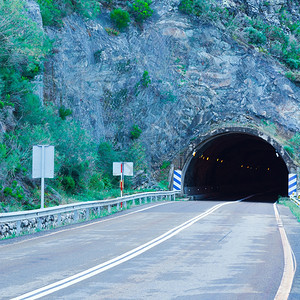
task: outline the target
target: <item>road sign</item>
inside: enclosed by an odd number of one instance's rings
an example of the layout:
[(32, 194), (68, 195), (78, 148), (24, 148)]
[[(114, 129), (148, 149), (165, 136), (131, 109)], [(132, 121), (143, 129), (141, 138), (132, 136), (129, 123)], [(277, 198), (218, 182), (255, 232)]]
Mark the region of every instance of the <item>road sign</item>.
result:
[(32, 172), (32, 178), (41, 178), (41, 208), (44, 208), (44, 178), (53, 178), (54, 176), (54, 146), (46, 145), (35, 145), (37, 146), (33, 146), (33, 151)]
[[(123, 196), (124, 182), (124, 176), (133, 176), (133, 163), (131, 162), (113, 162), (113, 176), (121, 176), (120, 184), (121, 196), (121, 197)], [(122, 203), (121, 204), (122, 206)]]
[[(133, 162), (113, 162), (113, 176), (120, 176), (123, 172), (123, 175), (128, 176), (133, 176)], [(122, 166), (123, 163), (123, 168)]]
[[(32, 178), (53, 178), (54, 176), (54, 146), (44, 145), (36, 145), (38, 146), (33, 146), (33, 153), (32, 174)], [(42, 158), (43, 154), (43, 150), (44, 152), (44, 159)], [(42, 172), (44, 172), (44, 177), (42, 173)]]
[(173, 191), (176, 190), (176, 191), (180, 191), (181, 189), (181, 179), (182, 171), (180, 170), (174, 170), (173, 183)]

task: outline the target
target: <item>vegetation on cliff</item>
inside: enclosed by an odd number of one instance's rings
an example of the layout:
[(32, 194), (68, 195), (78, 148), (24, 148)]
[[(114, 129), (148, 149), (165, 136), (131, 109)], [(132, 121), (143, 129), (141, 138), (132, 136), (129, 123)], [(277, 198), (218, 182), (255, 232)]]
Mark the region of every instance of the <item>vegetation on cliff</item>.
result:
[[(64, 193), (71, 194), (84, 194), (86, 198), (99, 198), (102, 190), (115, 188), (118, 184), (118, 180), (112, 176), (112, 162), (116, 160), (132, 160), (138, 169), (142, 170), (146, 167), (143, 163), (144, 157), (144, 150), (136, 141), (132, 141), (132, 147), (124, 152), (115, 150), (111, 144), (104, 142), (99, 145), (95, 144), (90, 136), (73, 120), (69, 117), (72, 113), (71, 109), (63, 107), (43, 106), (40, 99), (34, 92), (35, 85), (31, 81), (42, 72), (43, 62), (50, 53), (51, 47), (51, 42), (40, 28), (28, 17), (22, 0), (0, 0), (0, 14), (1, 18), (0, 27), (0, 123), (2, 130), (0, 134), (0, 165), (1, 169), (0, 178), (0, 211), (8, 211), (12, 209), (30, 209), (39, 207), (39, 181), (31, 179), (32, 146), (36, 144), (50, 144), (55, 146), (55, 179), (47, 180), (46, 197), (46, 205), (58, 204), (61, 198), (59, 194)], [(83, 10), (85, 1), (78, 1), (77, 9)], [(44, 3), (57, 3), (50, 1), (44, 1)]]
[[(259, 51), (272, 56), (277, 59), (289, 69), (286, 75), (292, 81), (300, 82), (300, 18), (299, 20), (300, 8), (298, 14), (298, 18), (290, 12), (289, 7), (282, 6), (275, 14), (281, 24), (275, 24), (270, 22), (261, 14), (253, 15), (247, 15), (246, 6), (240, 6), (235, 9), (228, 9), (220, 6), (213, 0), (182, 0), (178, 8), (184, 13), (195, 16), (204, 21), (214, 22), (218, 26), (226, 29), (238, 42), (255, 46)], [(270, 3), (265, 2), (265, 5), (270, 5)]]

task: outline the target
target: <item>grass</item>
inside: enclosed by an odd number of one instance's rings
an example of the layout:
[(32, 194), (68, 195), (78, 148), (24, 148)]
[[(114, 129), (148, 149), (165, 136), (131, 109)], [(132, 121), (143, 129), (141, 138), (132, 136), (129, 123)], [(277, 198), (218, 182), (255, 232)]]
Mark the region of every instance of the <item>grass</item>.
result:
[(289, 208), (293, 215), (296, 217), (298, 222), (300, 222), (300, 207), (299, 207), (287, 197), (281, 197), (280, 199), (279, 197), (278, 203), (283, 205)]

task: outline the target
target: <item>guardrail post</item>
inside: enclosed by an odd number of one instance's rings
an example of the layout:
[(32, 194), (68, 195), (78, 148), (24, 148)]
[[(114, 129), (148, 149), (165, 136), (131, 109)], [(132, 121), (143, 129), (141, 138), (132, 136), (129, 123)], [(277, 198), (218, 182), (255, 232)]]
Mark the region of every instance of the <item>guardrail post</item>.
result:
[(127, 201), (124, 201), (124, 209), (127, 209)]
[(41, 217), (37, 217), (37, 229), (40, 230), (42, 229), (42, 222)]
[(21, 231), (21, 222), (19, 219), (16, 223), (16, 235), (20, 235)]
[(60, 226), (61, 224), (61, 214), (60, 212), (57, 216), (57, 225)]
[(88, 207), (86, 210), (86, 220), (90, 219), (89, 218), (90, 213), (90, 209)]
[(101, 211), (101, 207), (99, 207), (101, 206), (97, 207), (97, 213), (98, 217), (100, 217)]
[(135, 206), (135, 199), (133, 199), (132, 202), (132, 206)]
[(120, 203), (118, 201), (117, 205), (117, 209), (119, 212), (120, 207)]
[(139, 203), (141, 206), (142, 202), (142, 198), (139, 198)]
[(111, 211), (111, 205), (108, 205), (108, 212), (110, 215)]
[(78, 212), (76, 209), (74, 212), (74, 222), (77, 223), (78, 221)]

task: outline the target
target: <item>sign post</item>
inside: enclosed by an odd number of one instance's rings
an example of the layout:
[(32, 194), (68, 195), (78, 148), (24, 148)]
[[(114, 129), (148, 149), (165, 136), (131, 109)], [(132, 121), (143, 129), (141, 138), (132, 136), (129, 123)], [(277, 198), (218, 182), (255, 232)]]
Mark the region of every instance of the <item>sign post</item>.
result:
[(113, 176), (121, 176), (120, 184), (121, 196), (122, 197), (123, 197), (124, 181), (124, 176), (133, 176), (133, 162), (113, 162)]
[(32, 172), (32, 178), (41, 178), (41, 207), (43, 210), (44, 206), (44, 179), (47, 178), (53, 178), (54, 176), (54, 146), (46, 145), (35, 145), (37, 146), (33, 146), (33, 151)]

